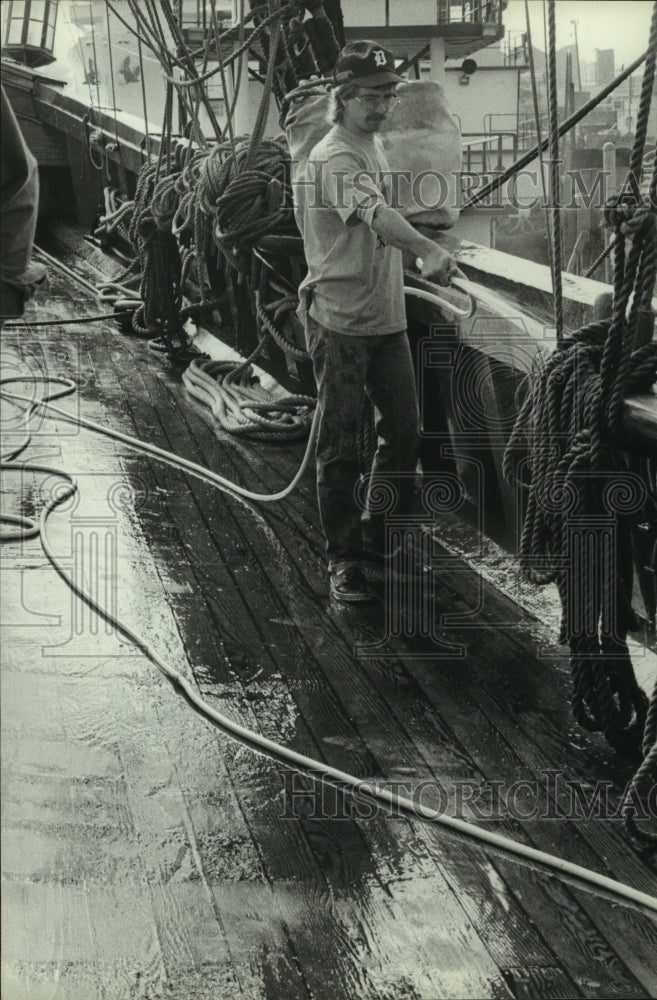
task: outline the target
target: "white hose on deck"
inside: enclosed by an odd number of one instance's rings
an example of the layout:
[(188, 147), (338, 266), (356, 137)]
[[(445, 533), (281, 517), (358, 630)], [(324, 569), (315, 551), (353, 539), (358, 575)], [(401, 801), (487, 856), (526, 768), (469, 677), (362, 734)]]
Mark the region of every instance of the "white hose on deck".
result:
[[(0, 462), (0, 469), (37, 472), (60, 476), (69, 483), (69, 489), (49, 501), (41, 512), (38, 524), (32, 519), (20, 519), (32, 523), (26, 527), (30, 535), (39, 533), (45, 553), (58, 575), (81, 600), (141, 651), (171, 682), (177, 686), (200, 712), (227, 732), (277, 760), (293, 764), (308, 773), (393, 806), (423, 820), (440, 825), (495, 848), (508, 852), (597, 889), (607, 891), (619, 899), (657, 913), (657, 898), (578, 865), (450, 816), (438, 815), (426, 807), (373, 782), (364, 782), (354, 776), (282, 746), (232, 720), (209, 705), (181, 673), (163, 661), (143, 637), (105, 609), (71, 579), (60, 566), (46, 535), (47, 519), (56, 507), (72, 496), (78, 488), (74, 477), (64, 471), (44, 465), (13, 464), (3, 458)], [(303, 465), (286, 491), (268, 495), (255, 494), (194, 463), (122, 433), (67, 413), (49, 402), (55, 394), (36, 400), (0, 389), (0, 397), (26, 403), (26, 424), (33, 412), (41, 409), (47, 417), (54, 413), (68, 421), (93, 430), (120, 441), (137, 450), (162, 459), (218, 486), (254, 500), (271, 501), (285, 497), (302, 477)], [(76, 385), (69, 379), (27, 376), (0, 379), (0, 387), (15, 382), (35, 382), (61, 385), (65, 388), (56, 392), (57, 397), (75, 391)], [(16, 517), (9, 516), (10, 523), (16, 523)], [(15, 447), (10, 454), (16, 455)]]

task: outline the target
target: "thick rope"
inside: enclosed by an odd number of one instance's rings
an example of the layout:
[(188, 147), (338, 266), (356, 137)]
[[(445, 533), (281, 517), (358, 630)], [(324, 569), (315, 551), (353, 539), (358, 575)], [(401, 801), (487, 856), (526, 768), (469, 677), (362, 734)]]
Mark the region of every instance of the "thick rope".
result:
[(623, 811), (623, 818), (630, 834), (636, 839), (657, 847), (657, 833), (643, 826), (639, 827), (637, 823), (637, 801), (641, 803), (646, 802), (654, 789), (657, 778), (657, 680), (653, 689), (645, 724), (643, 742), (642, 746), (643, 760), (633, 777), (630, 788)]
[(300, 346), (289, 338), (278, 323), (282, 316), (293, 315), (298, 305), (298, 298), (290, 297), (262, 306), (260, 299), (260, 293), (256, 291), (256, 317), (262, 330), (269, 335), (287, 355), (298, 360), (308, 360), (309, 356), (305, 348)]
[(316, 400), (311, 397), (299, 395), (276, 396), (262, 387), (248, 362), (208, 361), (196, 359), (183, 374), (183, 383), (193, 398), (209, 407), (220, 429), (228, 433), (256, 440), (285, 441), (306, 437), (309, 433)]
[[(297, 232), (293, 209), (290, 155), (284, 139), (263, 140), (279, 52), (286, 53), (278, 42), (284, 18), (297, 8), (270, 0), (268, 13), (257, 24), (257, 34), (271, 30), (267, 76), (253, 135), (249, 137), (235, 137), (230, 119), (227, 123), (228, 139), (200, 152), (185, 151), (186, 163), (173, 163), (171, 138), (173, 101), (173, 79), (168, 83), (160, 154), (155, 169), (146, 164), (140, 174), (134, 201), (107, 211), (98, 228), (98, 235), (107, 238), (117, 230), (132, 246), (140, 263), (139, 304), (133, 317), (133, 331), (163, 341), (170, 349), (175, 345), (185, 346), (183, 292), (195, 269), (203, 305), (217, 304), (217, 289), (213, 289), (210, 275), (217, 275), (216, 248), (221, 251), (227, 271), (224, 279), (230, 282), (229, 269), (247, 274), (246, 251), (265, 235)], [(137, 11), (133, 0), (129, 4), (150, 46), (166, 67), (168, 59), (160, 52), (163, 42), (161, 24), (151, 1), (144, 12)], [(103, 302), (135, 301), (134, 275), (127, 286), (122, 279), (104, 285), (101, 291)], [(260, 321), (287, 351), (296, 350), (272, 317), (264, 313)], [(233, 32), (219, 35), (214, 17), (206, 49), (212, 37), (219, 59), (219, 70), (225, 82), (225, 65), (220, 46)], [(169, 3), (162, 4), (168, 23), (173, 17)], [(240, 36), (246, 24), (258, 11), (252, 11), (240, 24)], [(180, 27), (168, 24), (174, 35)]]
[(342, 21), (340, 4), (319, 0), (307, 0), (306, 5), (312, 15), (312, 19), (308, 20), (303, 23), (320, 76), (331, 74), (337, 61), (341, 46), (344, 42), (344, 28)]
[[(610, 321), (587, 326), (564, 341), (563, 346), (536, 372), (505, 456), (505, 470), (508, 477), (520, 437), (525, 439), (531, 454), (531, 479), (520, 546), (520, 563), (526, 577), (536, 583), (556, 582), (562, 603), (562, 641), (570, 642), (574, 716), (586, 729), (603, 731), (609, 742), (620, 750), (636, 752), (646, 714), (645, 700), (634, 678), (625, 637), (629, 628), (638, 626), (631, 607), (631, 565), (625, 565), (617, 555), (630, 552), (629, 519), (622, 514), (623, 492), (632, 490), (632, 481), (610, 434), (597, 428), (603, 354), (609, 337)], [(631, 355), (625, 378), (626, 392), (647, 391), (657, 380), (657, 345), (650, 345)], [(596, 563), (598, 572), (590, 573), (589, 559)], [(613, 510), (614, 494), (621, 510)]]
[[(605, 211), (605, 222), (614, 229), (614, 299), (611, 319), (588, 325), (567, 338), (546, 362), (539, 361), (506, 451), (503, 471), (512, 479), (521, 443), (529, 449), (531, 473), (520, 545), (520, 564), (527, 578), (536, 583), (556, 582), (562, 605), (562, 640), (570, 643), (574, 717), (587, 729), (602, 731), (612, 746), (629, 753), (638, 753), (647, 716), (647, 700), (636, 682), (626, 639), (628, 631), (638, 625), (632, 606), (632, 575), (630, 527), (632, 513), (640, 509), (639, 491), (622, 454), (622, 414), (626, 395), (649, 390), (657, 380), (657, 345), (654, 341), (651, 304), (657, 271), (657, 217), (652, 193), (657, 189), (657, 159), (647, 202), (638, 198), (638, 177)], [(657, 7), (655, 3), (634, 147), (631, 159), (632, 172), (642, 163), (657, 53)], [(650, 748), (636, 782), (642, 787), (654, 756)], [(632, 241), (626, 255), (626, 239)]]
[(262, 236), (272, 233), (296, 233), (290, 179), (290, 153), (284, 137), (262, 140), (255, 151), (250, 139), (237, 142), (234, 155), (229, 155), (225, 148), (216, 147), (215, 159), (208, 163), (203, 188), (203, 209), (215, 217), (214, 238), (218, 245), (226, 243), (230, 246), (249, 247), (257, 243)]

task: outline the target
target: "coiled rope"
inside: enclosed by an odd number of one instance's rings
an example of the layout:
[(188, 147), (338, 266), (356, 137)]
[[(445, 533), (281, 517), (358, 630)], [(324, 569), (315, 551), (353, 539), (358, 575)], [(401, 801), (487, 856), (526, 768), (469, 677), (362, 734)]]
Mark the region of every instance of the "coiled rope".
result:
[(308, 435), (316, 402), (312, 397), (301, 395), (276, 396), (261, 386), (249, 362), (240, 363), (195, 359), (183, 373), (182, 381), (190, 395), (199, 402), (208, 406), (221, 429), (235, 435), (248, 437), (253, 440), (284, 441), (299, 439)]
[[(246, 276), (249, 269), (247, 251), (269, 234), (298, 234), (293, 211), (290, 153), (284, 138), (263, 139), (272, 92), (282, 62), (293, 62), (301, 41), (299, 17), (304, 5), (257, 0), (249, 16), (242, 16), (240, 30), (252, 18), (267, 54), (267, 68), (262, 97), (251, 136), (234, 136), (231, 107), (226, 126), (227, 138), (201, 150), (173, 148), (171, 130), (173, 77), (169, 80), (158, 164), (145, 164), (140, 172), (134, 201), (121, 203), (114, 192), (106, 191), (106, 211), (95, 234), (105, 240), (115, 231), (130, 243), (139, 263), (101, 288), (101, 299), (116, 308), (135, 307), (132, 323), (134, 332), (150, 337), (153, 346), (175, 356), (190, 349), (183, 321), (217, 305), (221, 291), (216, 263), (216, 248), (222, 252), (225, 283), (233, 269)], [(321, 3), (310, 4), (317, 59), (309, 39), (301, 48), (313, 57), (313, 66), (327, 67), (337, 56), (336, 10), (329, 17)], [(274, 312), (261, 296), (255, 310), (259, 328), (272, 336), (284, 351), (297, 360), (307, 356), (304, 349), (282, 329), (280, 311)], [(154, 6), (138, 15), (138, 25), (165, 69), (172, 63), (161, 51), (162, 39)], [(214, 16), (205, 49), (208, 56), (211, 36), (217, 50), (220, 76), (225, 80), (225, 67), (238, 53), (224, 59), (221, 43), (234, 36), (235, 29), (220, 35)], [(192, 306), (183, 306), (184, 289), (195, 274), (201, 299)], [(195, 74), (188, 84), (199, 84), (209, 74)], [(294, 42), (287, 55), (281, 38)], [(168, 4), (162, 6), (167, 21), (172, 17)], [(289, 314), (294, 304), (286, 304)], [(292, 66), (295, 81), (299, 78)]]

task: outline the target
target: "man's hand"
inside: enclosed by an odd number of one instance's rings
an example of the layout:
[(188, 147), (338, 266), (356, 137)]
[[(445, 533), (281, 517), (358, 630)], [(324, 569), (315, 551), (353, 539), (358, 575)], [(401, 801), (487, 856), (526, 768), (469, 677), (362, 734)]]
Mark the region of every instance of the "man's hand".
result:
[(447, 251), (419, 232), (395, 209), (384, 205), (378, 205), (375, 210), (371, 225), (373, 230), (387, 243), (411, 253), (416, 258), (418, 268), (424, 278), (434, 281), (444, 286), (448, 285), (452, 276), (458, 272), (457, 264)]
[(423, 278), (436, 282), (443, 286), (449, 285), (452, 277), (457, 273), (458, 269), (456, 262), (447, 251), (437, 245), (433, 245), (432, 249), (424, 253), (423, 257), (418, 260), (418, 267)]

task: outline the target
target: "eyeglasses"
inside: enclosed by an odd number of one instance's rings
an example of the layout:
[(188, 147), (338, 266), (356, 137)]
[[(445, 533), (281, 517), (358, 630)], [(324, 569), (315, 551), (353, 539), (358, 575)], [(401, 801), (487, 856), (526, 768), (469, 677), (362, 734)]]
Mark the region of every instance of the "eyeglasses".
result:
[(355, 95), (354, 99), (358, 101), (364, 106), (368, 108), (375, 108), (379, 106), (384, 106), (391, 109), (400, 103), (400, 98), (393, 93), (382, 95), (365, 94), (361, 96)]

